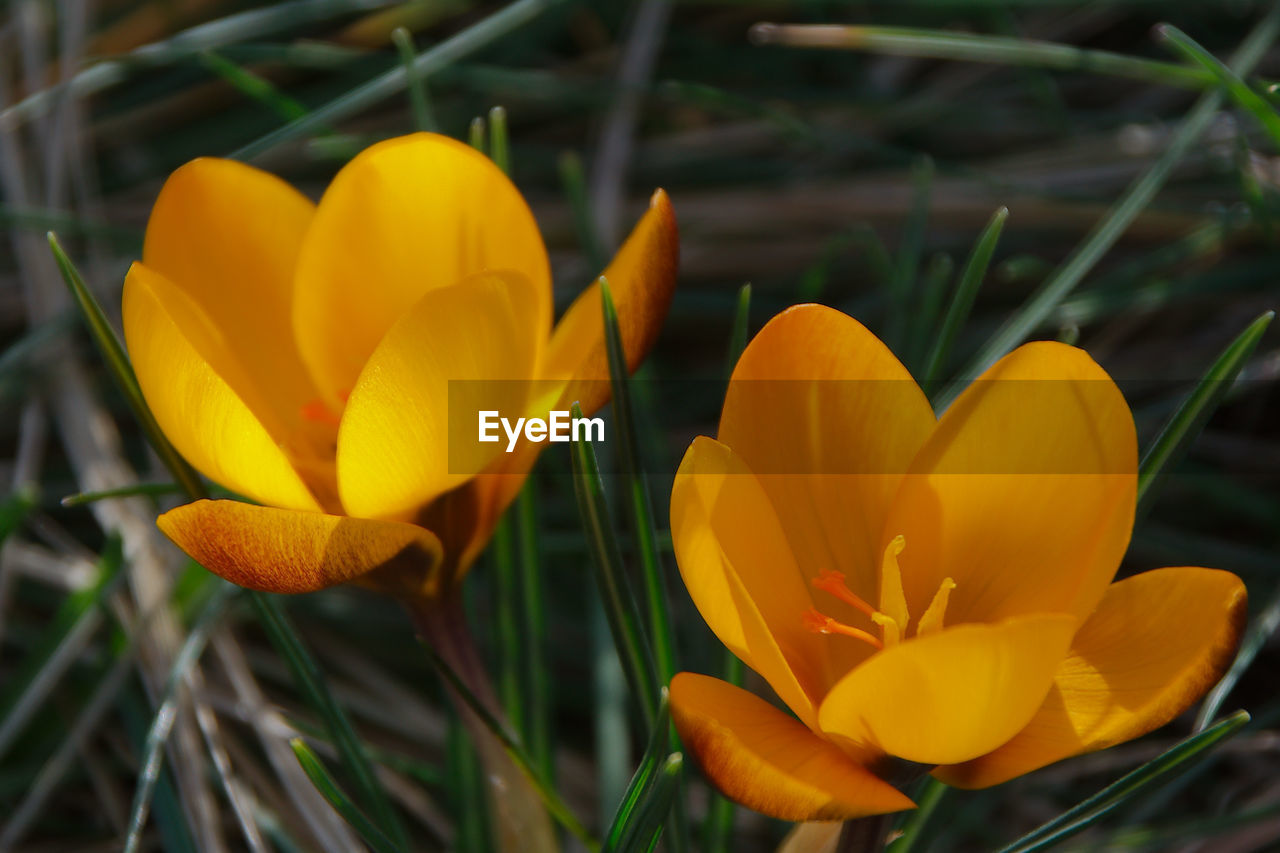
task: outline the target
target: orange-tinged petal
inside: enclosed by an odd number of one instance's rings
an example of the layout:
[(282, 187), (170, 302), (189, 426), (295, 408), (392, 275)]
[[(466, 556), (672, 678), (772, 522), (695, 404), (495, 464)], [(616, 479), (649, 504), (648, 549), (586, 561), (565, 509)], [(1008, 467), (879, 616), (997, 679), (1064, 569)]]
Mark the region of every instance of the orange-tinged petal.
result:
[(504, 271), (478, 274), (458, 285), (431, 290), (390, 329), (368, 362), (348, 400), (339, 429), (337, 460), (339, 492), (346, 512), (359, 517), (402, 517), (484, 470), (508, 445), (500, 427), (497, 442), (477, 443), (479, 412), (486, 409), (512, 419), (523, 416), (544, 337), (537, 321), (541, 290), (518, 272)]
[(994, 752), (958, 766), (940, 768), (935, 774), (950, 784), (974, 789), (997, 784), (1070, 756), (1105, 748), (1145, 734), (1174, 719), (1218, 680), (1232, 660), (1246, 617), (1246, 591), (1240, 580), (1230, 572), (1184, 567), (1149, 571), (1110, 585), (1096, 610), (1078, 631), (1068, 657), (1059, 665), (1053, 687), (1038, 712), (1018, 735)]
[[(774, 316), (747, 346), (733, 373), (720, 422), (719, 439), (730, 446), (759, 477), (779, 516), (800, 566), (810, 578), (827, 569), (843, 573), (850, 588), (867, 601), (877, 602), (883, 544), (879, 539), (891, 500), (901, 478), (935, 423), (931, 406), (910, 375), (890, 351), (858, 321), (832, 308), (803, 304)], [(823, 599), (821, 609), (840, 620), (861, 625), (852, 611), (831, 599)], [(845, 644), (844, 667), (850, 668), (866, 655), (866, 648)]]
[(386, 332), (431, 289), (455, 285), (478, 272), (515, 269), (527, 277), (537, 291), (539, 309), (529, 317), (543, 336), (549, 333), (551, 297), (548, 259), (536, 222), (518, 190), (491, 160), (463, 143), (436, 134), (419, 133), (382, 142), (363, 151), (339, 172), (321, 200), (299, 256), (294, 305), (294, 326), (303, 358), (325, 398), (337, 408)]
[(959, 763), (991, 751), (1017, 734), (1035, 714), (1051, 686), (1056, 668), (1066, 654), (1075, 626), (1074, 618), (1060, 613), (1018, 617), (994, 625), (964, 625), (905, 642), (880, 652), (852, 671), (833, 687), (819, 708), (820, 729), (855, 752), (882, 753), (925, 764)]
[(436, 570), (441, 558), (441, 546), (433, 534), (415, 525), (256, 506), (232, 500), (203, 500), (168, 511), (157, 520), (162, 531), (197, 562), (231, 582), (256, 590), (281, 593), (309, 592), (360, 578), (402, 591), (432, 592), (438, 582)]
[[(177, 450), (202, 473), (226, 487), (261, 502), (296, 509), (319, 510), (316, 501), (272, 435), (237, 394), (231, 383), (210, 361), (206, 354), (226, 351), (218, 331), (202, 310), (173, 284), (141, 263), (134, 263), (126, 278), (123, 296), (123, 318), (125, 337), (140, 387), (160, 427)], [(225, 361), (216, 367), (233, 372), (239, 369), (234, 361)]]
[(725, 796), (753, 810), (784, 820), (844, 820), (913, 808), (912, 800), (794, 719), (750, 693), (720, 680), (687, 672), (676, 675), (670, 687), (671, 714), (682, 740), (708, 777)]
[(1092, 609), (1119, 565), (1132, 529), (1136, 490), (1137, 448), (1133, 419), (1122, 395), (1108, 375), (1082, 350), (1049, 341), (1021, 346), (984, 373), (948, 408), (904, 479), (884, 528), (883, 543), (903, 534), (906, 546), (899, 559), (911, 614), (922, 615), (945, 578), (953, 578), (946, 623), (989, 622), (1024, 613), (1066, 612), (1083, 619)]
[(312, 454), (331, 451), (332, 430), (303, 418), (304, 407), (318, 395), (297, 351), (292, 324), (293, 281), (297, 256), (315, 209), (311, 201), (275, 176), (239, 162), (203, 157), (178, 168), (167, 180), (154, 205), (147, 226), (142, 262), (177, 286), (200, 307), (221, 333), (229, 355), (245, 367), (247, 386), (234, 388), (272, 430)]
[(831, 644), (858, 642), (844, 637), (827, 637), (806, 629), (803, 618), (814, 605), (810, 590), (801, 575), (771, 505), (757, 480), (727, 446), (707, 437), (697, 437), (687, 452), (675, 478), (671, 501), (671, 529), (678, 566), (688, 592), (709, 627), (729, 649), (769, 682), (777, 694), (807, 725), (816, 723), (815, 705), (836, 676), (831, 667)]
[[(674, 212), (666, 192), (659, 190), (652, 196), (649, 208), (602, 275), (608, 280), (618, 315), (618, 322), (629, 369), (635, 370), (656, 339), (670, 303), (675, 284), (678, 260), (678, 234)], [(600, 287), (597, 280), (581, 293), (555, 326), (545, 375), (550, 379), (571, 379), (561, 399), (562, 407), (579, 400), (584, 413), (590, 414), (608, 401), (610, 392), (607, 354), (604, 337)]]
[(836, 847), (843, 829), (842, 822), (799, 822), (785, 836), (777, 849), (776, 853), (836, 853)]

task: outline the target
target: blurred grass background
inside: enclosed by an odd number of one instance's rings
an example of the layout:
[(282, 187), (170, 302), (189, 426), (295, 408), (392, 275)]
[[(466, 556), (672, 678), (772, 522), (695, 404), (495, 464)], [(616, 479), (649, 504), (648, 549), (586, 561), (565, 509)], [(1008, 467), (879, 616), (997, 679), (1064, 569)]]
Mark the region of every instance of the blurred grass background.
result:
[[(174, 691), (176, 716), (141, 848), (173, 850), (353, 850), (360, 843), (317, 796), (287, 746), (298, 731), (334, 766), (323, 728), (246, 606), (181, 559), (151, 524), (168, 494), (61, 506), (64, 495), (166, 480), (71, 308), (43, 237), (55, 229), (109, 311), (116, 311), (126, 265), (139, 255), (148, 208), (168, 171), (195, 156), (245, 156), (317, 197), (333, 173), (360, 147), (416, 126), (391, 31), (406, 27), (424, 64), (430, 111), (442, 132), (465, 138), (472, 119), (502, 104), (510, 121), (512, 176), (531, 202), (550, 247), (561, 307), (585, 285), (659, 185), (670, 193), (681, 225), (682, 271), (670, 318), (637, 386), (647, 468), (671, 472), (692, 435), (713, 432), (720, 400), (705, 389), (723, 377), (740, 285), (751, 282), (750, 331), (789, 304), (814, 299), (843, 309), (878, 331), (921, 376), (940, 314), (975, 239), (1000, 206), (1009, 215), (975, 306), (938, 378), (961, 375), (993, 334), (1045, 282), (1176, 135), (1204, 85), (1039, 67), (1045, 53), (1030, 49), (1026, 64), (968, 62), (754, 43), (750, 27), (760, 21), (901, 26), (1037, 40), (1179, 63), (1151, 28), (1168, 21), (1225, 61), (1271, 4), (1185, 0), (898, 0), (894, 2), (525, 0), (509, 5), (463, 0), (285, 0), (275, 5), (217, 0), (5, 0), (0, 21), (0, 356), (0, 850), (116, 850), (126, 834), (154, 710)], [(1234, 570), (1249, 584), (1256, 654), (1222, 707), (1250, 709), (1253, 723), (1191, 772), (1067, 841), (1068, 849), (1253, 851), (1280, 849), (1280, 652), (1272, 636), (1280, 616), (1280, 336), (1269, 332), (1205, 430), (1147, 507), (1122, 572), (1191, 563)], [(1263, 122), (1225, 101), (1113, 248), (1036, 325), (1033, 336), (1076, 341), (1123, 383), (1145, 444), (1231, 339), (1280, 299), (1280, 143)], [(628, 699), (593, 591), (565, 453), (550, 451), (539, 465), (511, 547), (536, 556), (547, 604), (545, 637), (504, 637), (513, 604), (491, 559), (468, 580), (472, 621), (498, 680), (527, 678), (504, 650), (525, 644), (546, 653), (556, 780), (568, 803), (598, 832), (607, 824), (643, 746), (630, 737)], [(477, 766), (402, 613), (390, 602), (342, 588), (284, 603), (366, 745), (416, 849), (484, 850), (488, 842)], [(1150, 758), (1191, 730), (1187, 719), (1138, 742), (1048, 769), (985, 793), (950, 792), (938, 804), (923, 840), (931, 850), (994, 850)], [(724, 655), (690, 605), (666, 553), (681, 668), (717, 673)], [(702, 849), (770, 850), (785, 828), (738, 809), (731, 835)], [(1249, 78), (1275, 109), (1280, 48), (1270, 44)], [(695, 830), (716, 800), (693, 774), (686, 793)], [(669, 475), (648, 478), (663, 528)], [(193, 631), (209, 644), (194, 662), (178, 654)]]

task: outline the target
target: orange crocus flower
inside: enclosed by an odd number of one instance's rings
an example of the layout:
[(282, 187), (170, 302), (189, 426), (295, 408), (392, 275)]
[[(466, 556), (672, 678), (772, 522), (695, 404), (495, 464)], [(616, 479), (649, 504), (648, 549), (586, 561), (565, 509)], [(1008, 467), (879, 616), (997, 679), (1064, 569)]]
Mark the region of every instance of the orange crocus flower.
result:
[[(598, 283), (581, 294), (553, 330), (551, 280), (547, 253), (533, 216), (517, 189), (488, 158), (451, 138), (421, 133), (381, 142), (362, 152), (340, 171), (317, 205), (271, 174), (237, 162), (201, 158), (178, 169), (165, 184), (149, 219), (142, 259), (128, 272), (123, 297), (124, 331), (139, 383), (160, 427), (181, 454), (208, 478), (255, 501), (201, 500), (170, 511), (158, 520), (163, 531), (199, 562), (236, 584), (265, 591), (302, 592), (354, 580), (411, 596), (438, 594), (450, 587), (476, 558), (536, 457), (537, 444), (506, 454), (502, 443), (484, 444), (450, 459), (449, 386), (470, 379), (485, 407), (522, 415), (579, 401), (588, 413), (607, 401), (607, 367)], [(671, 299), (677, 259), (677, 228), (668, 198), (661, 190), (605, 273), (613, 288), (629, 363), (633, 368), (651, 346)]]
[(857, 321), (832, 309), (806, 304), (778, 314), (752, 341), (736, 366), (715, 439), (700, 437), (689, 447), (672, 490), (671, 524), (680, 571), (698, 610), (723, 643), (767, 681), (795, 718), (748, 692), (708, 676), (682, 672), (671, 682), (671, 708), (681, 736), (708, 776), (727, 796), (752, 809), (786, 820), (845, 820), (914, 806), (889, 780), (923, 769), (959, 788), (991, 786), (1061, 759), (1135, 738), (1172, 720), (1216, 681), (1232, 657), (1245, 616), (1246, 591), (1235, 574), (1204, 568), (1163, 568), (1112, 583), (1130, 538), (1136, 503), (1137, 443), (1130, 409), (1110, 377), (1080, 349), (1052, 342), (1029, 343), (997, 362), (937, 419), (925, 396), (889, 350)]

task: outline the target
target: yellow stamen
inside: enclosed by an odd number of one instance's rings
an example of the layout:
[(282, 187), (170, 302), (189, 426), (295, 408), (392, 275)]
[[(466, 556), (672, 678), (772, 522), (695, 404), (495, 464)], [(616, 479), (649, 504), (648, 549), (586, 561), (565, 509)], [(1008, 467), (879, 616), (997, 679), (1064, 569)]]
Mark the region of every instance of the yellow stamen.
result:
[(881, 629), (884, 645), (886, 648), (894, 646), (900, 642), (902, 631), (897, 621), (883, 613), (879, 612), (872, 614), (871, 618)]
[(900, 535), (892, 540), (884, 550), (881, 573), (879, 612), (894, 622), (900, 634), (906, 634), (910, 618), (897, 557), (905, 549), (905, 538)]
[(957, 585), (952, 578), (947, 577), (942, 582), (926, 611), (920, 618), (917, 629), (917, 636), (924, 636), (938, 632), (943, 628), (944, 618), (950, 593)]
[(827, 616), (812, 608), (803, 615), (803, 622), (805, 627), (812, 632), (829, 635), (837, 634), (857, 639), (867, 643), (877, 649), (884, 649), (884, 644), (878, 638), (866, 631), (844, 624)]
[(813, 586), (830, 594), (861, 611), (869, 616), (873, 616), (875, 609), (868, 603), (850, 590), (845, 581), (845, 577), (842, 573), (831, 570), (822, 570), (818, 576), (812, 582)]

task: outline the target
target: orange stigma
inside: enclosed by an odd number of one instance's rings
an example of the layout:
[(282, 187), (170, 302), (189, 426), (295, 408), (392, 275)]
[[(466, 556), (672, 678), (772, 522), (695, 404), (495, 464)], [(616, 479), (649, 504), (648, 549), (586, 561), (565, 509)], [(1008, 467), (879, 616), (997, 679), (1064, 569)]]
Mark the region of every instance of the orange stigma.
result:
[(877, 649), (883, 649), (883, 644), (881, 640), (868, 632), (842, 623), (823, 614), (816, 609), (812, 608), (803, 615), (803, 622), (806, 628), (815, 633), (831, 635), (837, 634), (854, 638), (867, 643)]
[(823, 569), (812, 582), (814, 587), (830, 594), (842, 601), (852, 606), (869, 616), (873, 616), (877, 610), (850, 590), (846, 583), (844, 574), (833, 570)]
[(308, 402), (301, 407), (301, 414), (304, 419), (314, 422), (327, 424), (336, 427), (340, 424), (340, 416), (332, 411), (321, 399), (317, 398)]

